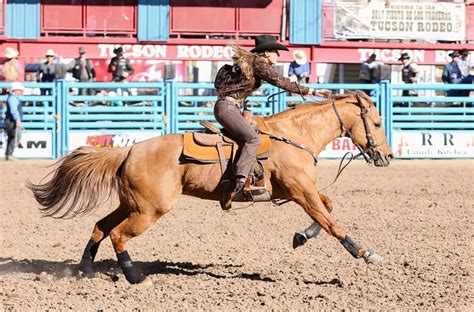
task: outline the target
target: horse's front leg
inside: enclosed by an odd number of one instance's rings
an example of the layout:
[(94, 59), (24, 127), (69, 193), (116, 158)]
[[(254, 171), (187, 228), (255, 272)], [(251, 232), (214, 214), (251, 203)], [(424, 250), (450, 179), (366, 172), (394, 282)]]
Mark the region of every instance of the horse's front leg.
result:
[[(309, 227), (304, 230), (295, 232), (293, 239), (293, 248), (295, 249), (305, 244), (309, 239), (317, 237), (321, 230), (321, 226), (317, 222), (313, 222)], [(329, 197), (319, 192), (319, 196), (326, 210), (331, 213), (333, 209), (332, 201)]]
[[(329, 234), (337, 238), (347, 251), (355, 258), (363, 258), (368, 263), (375, 263), (380, 261), (383, 259), (371, 249), (361, 247), (339, 226), (326, 208), (319, 195), (314, 189), (314, 186), (310, 185), (305, 189), (304, 184), (299, 184), (298, 188), (293, 188), (292, 194), (293, 200), (301, 206), (315, 222)], [(312, 229), (316, 230), (317, 226)]]

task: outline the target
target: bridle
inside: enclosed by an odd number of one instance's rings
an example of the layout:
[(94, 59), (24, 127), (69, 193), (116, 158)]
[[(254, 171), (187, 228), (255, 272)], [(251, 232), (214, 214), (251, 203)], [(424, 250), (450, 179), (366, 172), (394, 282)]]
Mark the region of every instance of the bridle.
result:
[[(332, 102), (333, 109), (341, 125), (341, 137), (347, 136), (351, 139), (353, 143), (358, 149), (359, 153), (351, 157), (352, 160), (362, 156), (369, 165), (373, 162), (382, 159), (382, 156), (380, 152), (376, 150), (376, 147), (380, 146), (386, 143), (386, 140), (376, 143), (374, 142), (374, 138), (371, 130), (369, 126), (367, 115), (370, 109), (376, 107), (372, 106), (368, 108), (363, 106), (359, 95), (355, 94), (357, 101), (357, 103), (361, 110), (360, 115), (364, 125), (366, 137), (368, 145), (365, 149), (355, 141), (350, 129), (346, 125), (338, 111), (335, 104), (335, 101)], [(309, 152), (313, 157), (316, 164), (317, 162), (316, 154), (303, 145), (291, 141), (278, 135), (274, 135), (269, 133), (264, 133), (270, 135), (271, 138), (283, 141), (296, 147), (301, 148)], [(275, 102), (274, 97), (286, 91), (284, 90), (271, 95), (267, 99), (267, 103)], [(298, 84), (296, 82), (301, 97), (305, 100), (304, 96), (302, 94)], [(342, 158), (344, 159), (346, 155)]]
[(371, 130), (369, 126), (367, 115), (370, 109), (375, 107), (371, 107), (367, 108), (363, 107), (359, 95), (356, 94), (357, 101), (359, 106), (361, 110), (360, 115), (362, 119), (364, 125), (366, 137), (368, 143), (365, 149), (359, 144), (355, 141), (353, 136), (350, 130), (346, 125), (342, 118), (337, 109), (334, 101), (332, 102), (332, 106), (335, 113), (341, 125), (341, 137), (347, 136), (351, 139), (353, 143), (358, 149), (360, 153), (353, 156), (352, 159), (356, 159), (360, 156), (363, 156), (366, 162), (370, 164), (374, 161), (382, 159), (382, 156), (380, 152), (376, 150), (376, 147), (380, 146), (386, 143), (386, 140), (375, 143), (373, 135)]
[[(386, 143), (386, 140), (376, 143), (374, 142), (374, 138), (369, 126), (367, 118), (367, 115), (370, 109), (375, 107), (365, 108), (362, 104), (359, 95), (355, 94), (361, 111), (360, 115), (364, 124), (368, 146), (364, 149), (355, 141), (351, 132), (343, 120), (337, 109), (334, 100), (331, 104), (341, 126), (341, 137), (347, 136), (351, 139), (353, 143), (358, 149), (360, 153), (348, 158), (348, 162), (343, 165), (347, 155), (352, 155), (351, 152), (346, 153), (342, 158), (336, 175), (334, 180), (324, 187), (317, 190), (319, 192), (329, 187), (335, 183), (342, 172), (350, 163), (354, 159), (358, 158), (359, 156), (363, 156), (366, 162), (370, 165), (374, 161), (382, 159), (382, 154), (375, 148)], [(317, 165), (317, 154), (307, 147), (301, 144), (292, 141), (284, 137), (263, 131), (259, 131), (260, 133), (269, 135), (271, 139), (279, 140), (296, 147), (302, 149), (311, 154), (314, 160), (314, 164)], [(280, 206), (290, 201), (289, 199), (275, 199), (271, 201), (276, 205)]]

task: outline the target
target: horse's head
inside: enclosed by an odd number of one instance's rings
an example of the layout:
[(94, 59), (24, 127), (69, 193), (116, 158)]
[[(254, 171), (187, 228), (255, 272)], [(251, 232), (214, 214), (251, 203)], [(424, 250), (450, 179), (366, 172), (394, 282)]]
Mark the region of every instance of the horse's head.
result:
[(388, 166), (393, 156), (392, 150), (388, 144), (386, 136), (382, 124), (382, 120), (373, 102), (369, 96), (362, 92), (359, 91), (354, 93), (356, 101), (355, 103), (359, 108), (353, 116), (352, 120), (348, 122), (347, 126), (343, 126), (347, 128), (345, 135), (351, 137), (354, 143), (360, 150), (362, 155), (368, 163), (372, 162), (377, 166)]

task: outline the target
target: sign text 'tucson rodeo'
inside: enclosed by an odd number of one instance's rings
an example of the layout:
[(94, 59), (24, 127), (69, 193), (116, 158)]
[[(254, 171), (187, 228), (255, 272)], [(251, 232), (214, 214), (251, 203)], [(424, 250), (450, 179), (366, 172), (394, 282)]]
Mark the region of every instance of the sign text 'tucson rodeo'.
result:
[[(233, 54), (231, 46), (188, 45), (156, 45), (126, 44), (121, 46), (124, 51), (124, 56), (132, 58), (144, 58), (161, 59), (174, 58), (186, 60), (197, 59), (214, 59), (219, 60), (223, 59), (230, 60)], [(113, 44), (98, 44), (99, 52), (99, 56), (105, 58), (110, 58), (114, 56), (113, 51), (117, 46)]]

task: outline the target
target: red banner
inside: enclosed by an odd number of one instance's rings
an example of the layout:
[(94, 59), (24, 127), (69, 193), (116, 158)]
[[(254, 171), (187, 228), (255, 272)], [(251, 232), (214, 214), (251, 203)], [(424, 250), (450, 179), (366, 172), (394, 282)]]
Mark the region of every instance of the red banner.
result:
[[(339, 43), (334, 45), (326, 44), (320, 46), (290, 47), (290, 52), (283, 51), (279, 60), (283, 62), (293, 61), (292, 51), (297, 49), (302, 50), (307, 54), (310, 62), (327, 63), (359, 63), (367, 59), (370, 54), (376, 53), (379, 60), (389, 64), (398, 63), (398, 59), (401, 53), (406, 52), (411, 56), (413, 61), (419, 64), (432, 65), (443, 65), (449, 61), (448, 54), (454, 49), (468, 48), (474, 51), (474, 45), (423, 45), (423, 48), (419, 48), (415, 45), (399, 44), (387, 44), (387, 48), (380, 44), (375, 47), (369, 43), (365, 45), (361, 43), (346, 45)], [(152, 61), (170, 61), (174, 60), (184, 61), (199, 60), (230, 61), (232, 54), (231, 46), (215, 45), (193, 45), (171, 44), (124, 44), (123, 48), (125, 56), (133, 60)], [(47, 49), (53, 49), (59, 57), (69, 58), (76, 57), (79, 46), (83, 46), (87, 51), (87, 57), (96, 60), (109, 60), (114, 56), (113, 49), (121, 45), (107, 44), (91, 44), (77, 45), (62, 43), (52, 44), (27, 42), (19, 44), (20, 56), (25, 59), (37, 59), (42, 58)], [(0, 51), (4, 50), (7, 45), (0, 45)], [(245, 48), (250, 49), (250, 46)]]

